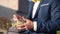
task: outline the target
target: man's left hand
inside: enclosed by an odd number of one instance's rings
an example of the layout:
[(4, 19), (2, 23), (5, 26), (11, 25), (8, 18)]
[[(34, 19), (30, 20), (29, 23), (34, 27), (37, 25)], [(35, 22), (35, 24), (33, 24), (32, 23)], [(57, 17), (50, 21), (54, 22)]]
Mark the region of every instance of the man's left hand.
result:
[(19, 27), (23, 30), (28, 30), (33, 29), (34, 26), (32, 25), (34, 25), (32, 21), (28, 19), (24, 19), (25, 22), (26, 20), (26, 23), (21, 25), (20, 23)]

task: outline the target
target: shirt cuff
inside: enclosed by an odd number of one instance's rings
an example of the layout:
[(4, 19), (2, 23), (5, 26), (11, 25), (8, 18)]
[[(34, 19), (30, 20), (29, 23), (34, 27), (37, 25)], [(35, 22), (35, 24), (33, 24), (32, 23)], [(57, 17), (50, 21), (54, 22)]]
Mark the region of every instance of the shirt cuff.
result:
[(33, 27), (34, 31), (37, 31), (37, 22), (36, 21), (32, 22), (34, 23), (34, 29)]

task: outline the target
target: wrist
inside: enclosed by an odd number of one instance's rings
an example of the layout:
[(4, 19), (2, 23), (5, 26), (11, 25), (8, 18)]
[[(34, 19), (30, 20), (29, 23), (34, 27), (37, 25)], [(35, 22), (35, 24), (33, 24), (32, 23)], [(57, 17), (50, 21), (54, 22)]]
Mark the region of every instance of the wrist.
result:
[(35, 20), (33, 23), (33, 30), (36, 31), (37, 29), (37, 22)]

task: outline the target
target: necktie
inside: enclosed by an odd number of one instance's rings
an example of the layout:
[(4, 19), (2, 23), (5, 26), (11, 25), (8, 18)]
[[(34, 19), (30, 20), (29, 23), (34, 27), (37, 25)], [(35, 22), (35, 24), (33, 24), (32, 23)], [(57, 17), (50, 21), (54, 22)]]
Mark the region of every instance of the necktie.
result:
[(40, 0), (32, 0), (33, 3), (34, 1), (34, 3)]

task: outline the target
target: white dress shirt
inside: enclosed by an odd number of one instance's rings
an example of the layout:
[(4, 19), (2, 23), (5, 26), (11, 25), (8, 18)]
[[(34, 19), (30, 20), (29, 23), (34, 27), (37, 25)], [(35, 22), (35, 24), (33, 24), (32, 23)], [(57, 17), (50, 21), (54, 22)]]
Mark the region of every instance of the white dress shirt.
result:
[(34, 18), (36, 11), (40, 2), (39, 0), (37, 3), (36, 1), (33, 7), (32, 16), (32, 18)]
[[(32, 17), (33, 19), (35, 15), (39, 4), (40, 2), (39, 0), (37, 3), (36, 1), (33, 7), (32, 13)], [(34, 21), (34, 31), (38, 30), (37, 29), (37, 23), (38, 22)]]

